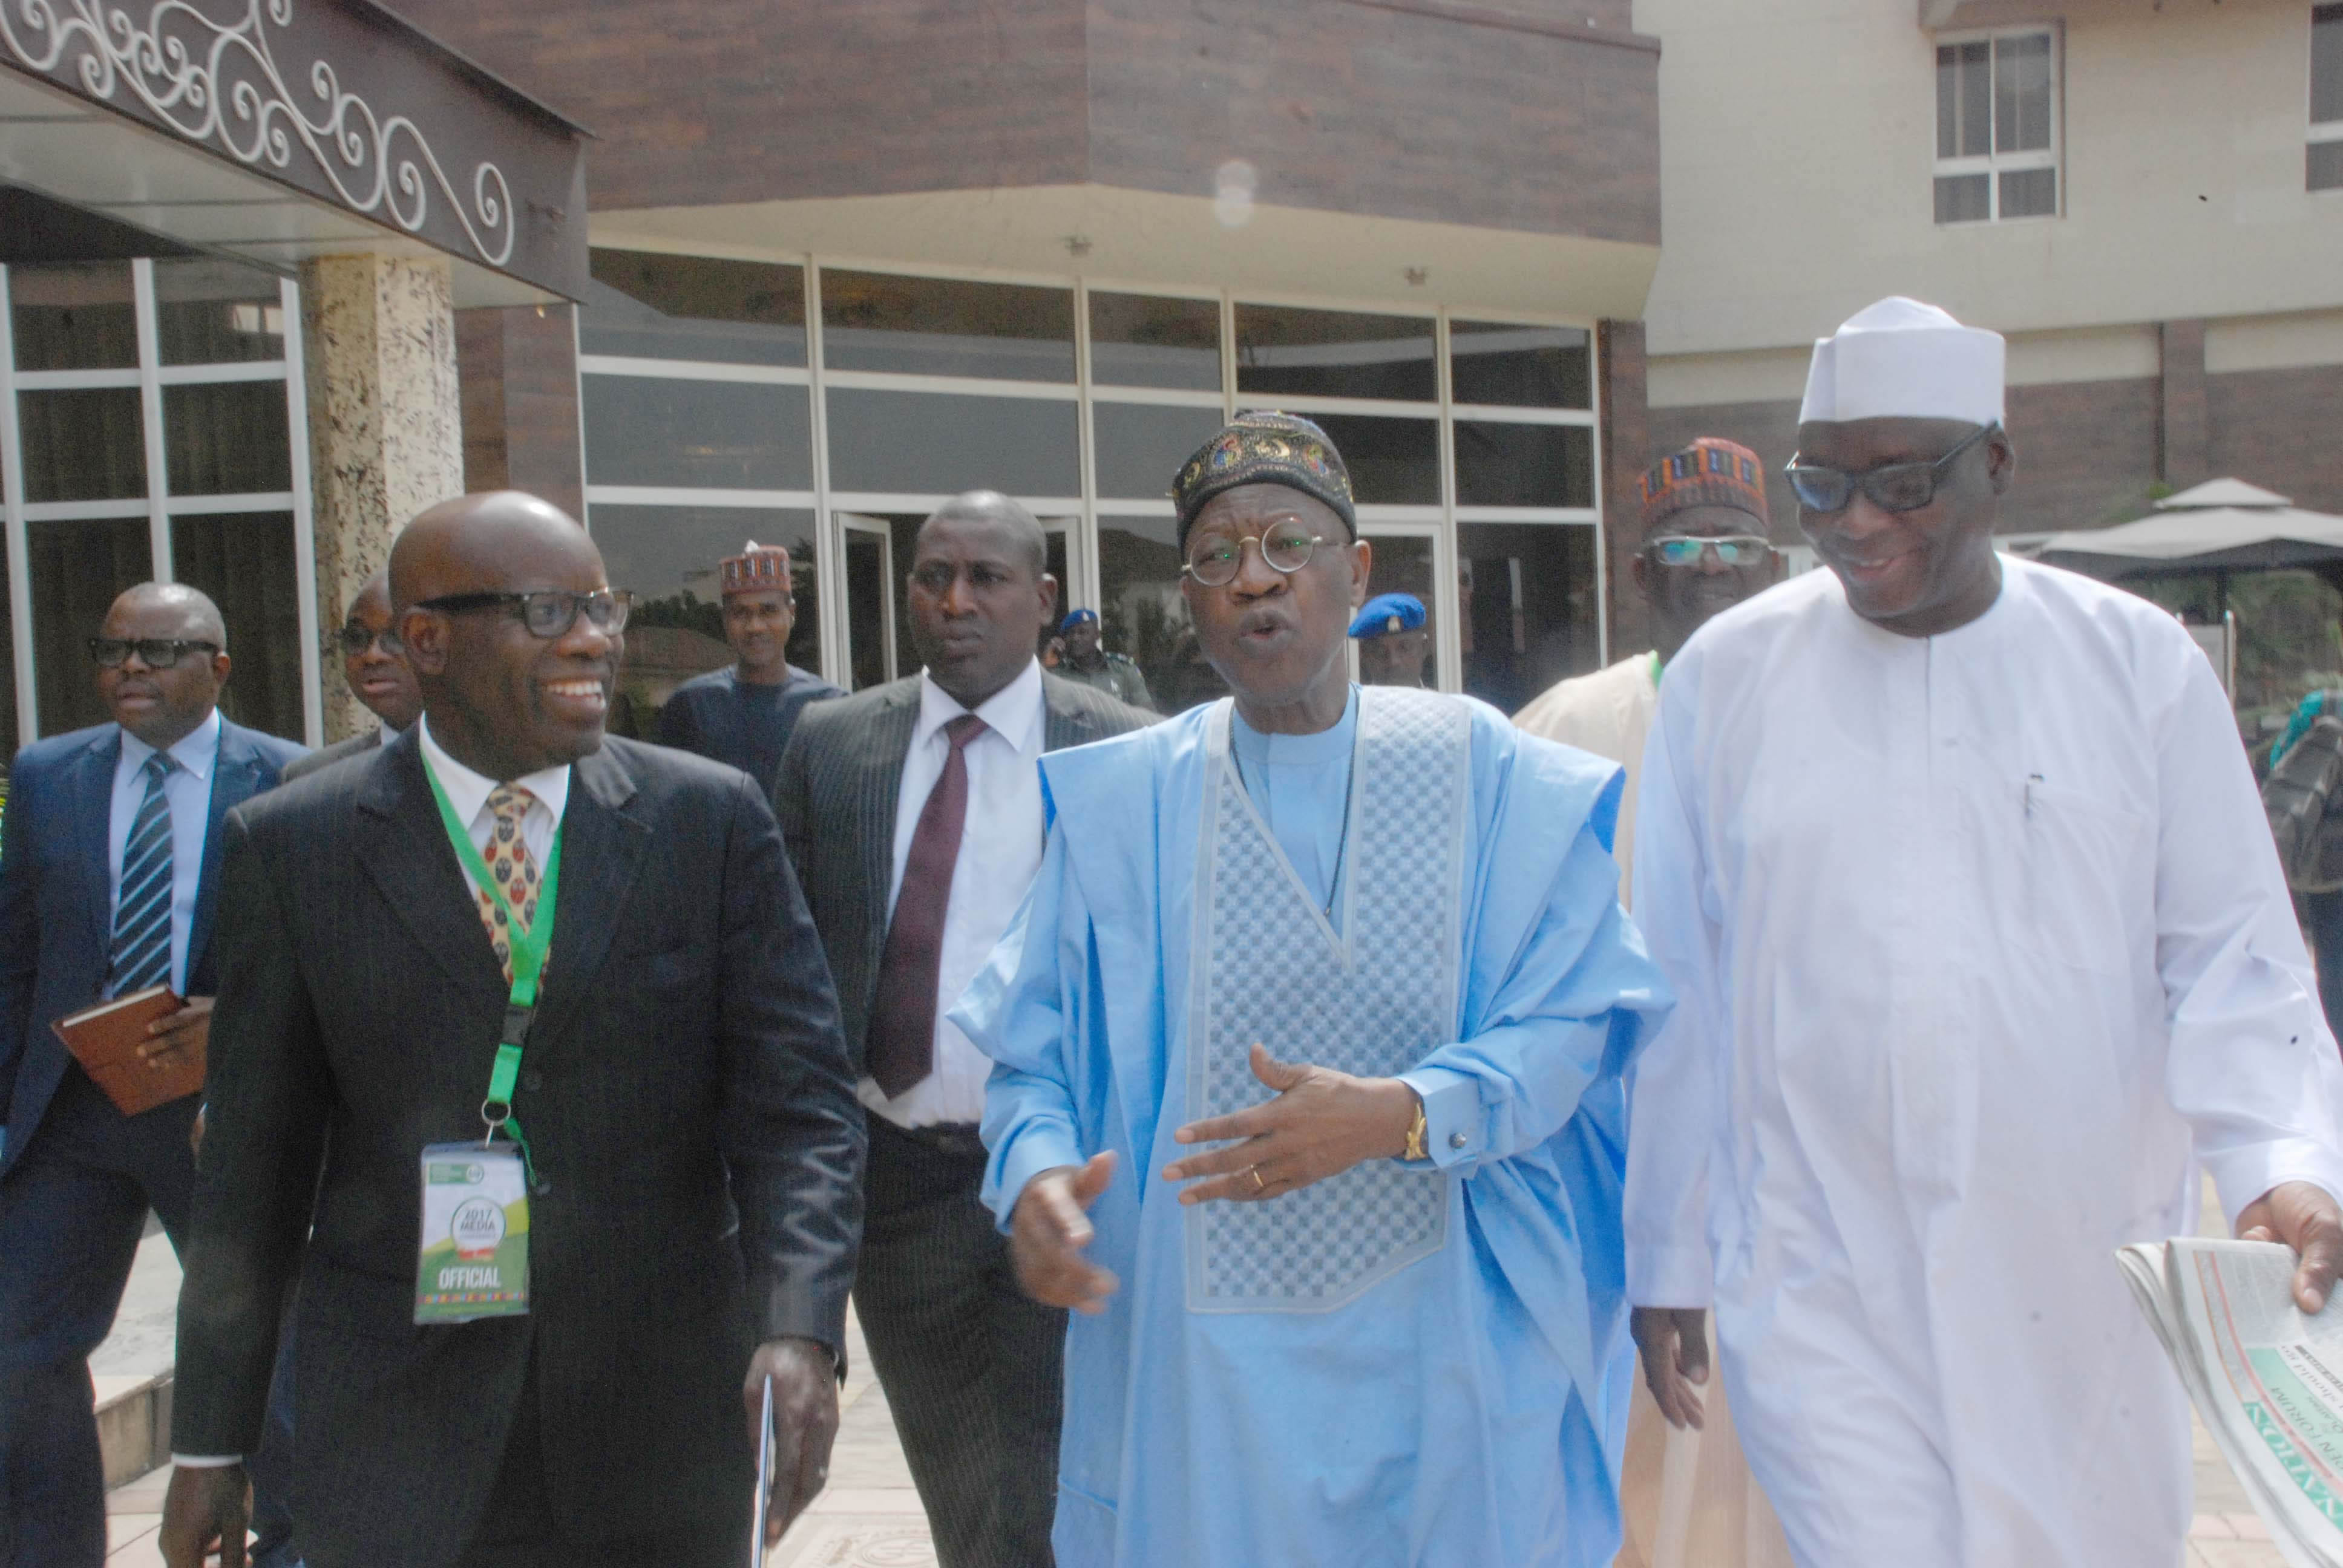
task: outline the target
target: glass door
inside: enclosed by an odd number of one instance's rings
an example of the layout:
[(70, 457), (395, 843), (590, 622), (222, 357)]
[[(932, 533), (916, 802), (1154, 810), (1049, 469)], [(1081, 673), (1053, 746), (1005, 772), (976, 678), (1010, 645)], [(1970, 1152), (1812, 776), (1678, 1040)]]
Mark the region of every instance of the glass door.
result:
[[(1447, 691), (1456, 691), (1454, 638), (1449, 633), (1439, 590), (1443, 577), (1438, 568), (1441, 528), (1433, 523), (1362, 522), (1361, 536), (1372, 545), (1373, 563), (1367, 597), (1396, 592), (1411, 595), (1424, 606), (1427, 617), (1425, 629), (1431, 633), (1425, 676), (1426, 686)], [(1353, 678), (1358, 674), (1356, 642), (1352, 648)]]
[(847, 621), (849, 685), (856, 690), (894, 680), (898, 675), (896, 603), (897, 572), (894, 566), (893, 528), (885, 518), (840, 512), (844, 548), (844, 596)]

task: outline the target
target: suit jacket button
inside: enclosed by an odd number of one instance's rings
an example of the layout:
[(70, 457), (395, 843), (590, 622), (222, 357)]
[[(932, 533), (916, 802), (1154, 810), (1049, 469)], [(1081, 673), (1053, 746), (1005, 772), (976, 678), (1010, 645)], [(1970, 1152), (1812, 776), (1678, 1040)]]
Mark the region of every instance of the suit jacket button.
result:
[(1460, 1151), (1465, 1148), (1467, 1143), (1466, 1134), (1460, 1131), (1451, 1132), (1448, 1141), (1449, 1148)]

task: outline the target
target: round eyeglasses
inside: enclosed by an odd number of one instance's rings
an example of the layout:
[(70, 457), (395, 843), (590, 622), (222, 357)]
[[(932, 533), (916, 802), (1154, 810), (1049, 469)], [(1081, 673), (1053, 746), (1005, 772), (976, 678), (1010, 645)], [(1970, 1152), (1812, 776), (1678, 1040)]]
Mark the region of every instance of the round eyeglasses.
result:
[(1192, 541), (1182, 571), (1204, 587), (1220, 588), (1233, 582), (1240, 572), (1245, 545), (1257, 545), (1265, 564), (1277, 572), (1290, 576), (1307, 565), (1323, 537), (1304, 533), (1300, 527), (1273, 527), (1265, 537), (1246, 536), (1232, 539), (1218, 535)]

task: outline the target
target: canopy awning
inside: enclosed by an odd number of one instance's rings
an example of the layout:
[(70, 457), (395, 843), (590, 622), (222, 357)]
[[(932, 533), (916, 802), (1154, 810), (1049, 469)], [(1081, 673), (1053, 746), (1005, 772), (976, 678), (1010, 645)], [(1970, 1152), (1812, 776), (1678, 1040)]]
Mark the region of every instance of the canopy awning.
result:
[(2343, 575), (2343, 518), (2297, 508), (2288, 498), (2234, 478), (2219, 478), (2157, 501), (2153, 516), (2105, 529), (2071, 531), (2052, 537), (2038, 549), (2037, 559), (2111, 581), (2189, 573), (2309, 568), (2329, 577)]

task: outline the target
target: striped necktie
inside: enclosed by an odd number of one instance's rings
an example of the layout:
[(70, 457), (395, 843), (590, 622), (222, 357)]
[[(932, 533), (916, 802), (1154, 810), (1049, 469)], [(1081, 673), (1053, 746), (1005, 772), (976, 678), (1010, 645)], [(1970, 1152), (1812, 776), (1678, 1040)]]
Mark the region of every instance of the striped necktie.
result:
[(156, 752), (144, 762), (145, 793), (126, 843), (116, 913), (110, 949), (109, 996), (128, 995), (170, 980), (172, 969), (172, 917), (174, 903), (175, 848), (171, 815), (164, 785), (179, 765), (166, 753)]

